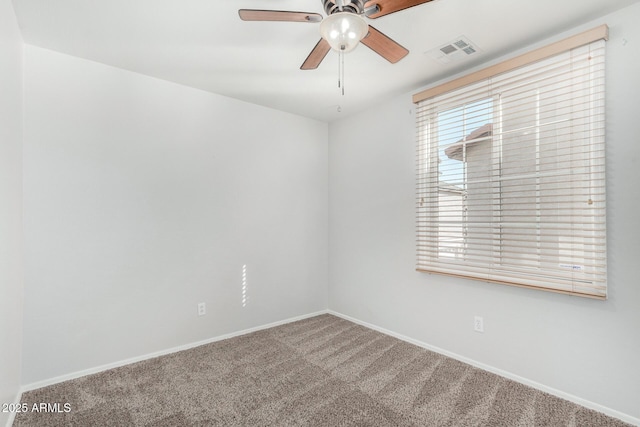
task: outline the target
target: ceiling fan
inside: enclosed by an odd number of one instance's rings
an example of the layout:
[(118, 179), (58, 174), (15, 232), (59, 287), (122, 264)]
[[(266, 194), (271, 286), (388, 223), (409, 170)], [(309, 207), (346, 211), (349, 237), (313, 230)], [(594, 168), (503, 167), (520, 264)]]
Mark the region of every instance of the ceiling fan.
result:
[(243, 21), (284, 21), (293, 22), (320, 23), (320, 32), (322, 37), (305, 60), (300, 68), (304, 70), (316, 69), (320, 64), (331, 48), (342, 53), (350, 51), (361, 42), (392, 63), (396, 63), (408, 54), (408, 50), (375, 28), (366, 24), (362, 16), (373, 19), (428, 2), (433, 0), (321, 0), (327, 17), (316, 13), (270, 10), (240, 9), (238, 14)]

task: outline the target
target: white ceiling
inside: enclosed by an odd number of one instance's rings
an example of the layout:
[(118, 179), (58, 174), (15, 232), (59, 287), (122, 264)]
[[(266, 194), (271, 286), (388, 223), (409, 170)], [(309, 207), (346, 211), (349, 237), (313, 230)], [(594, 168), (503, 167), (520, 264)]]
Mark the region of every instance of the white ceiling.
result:
[[(320, 0), (12, 0), (25, 43), (50, 49), (148, 75), (328, 122), (363, 109), (387, 97), (425, 85), (469, 67), (498, 57), (640, 0), (437, 0), (367, 22), (410, 50), (409, 55), (393, 66), (363, 44), (345, 56), (345, 96), (337, 88), (338, 66), (337, 54), (330, 52), (317, 70), (301, 71), (299, 67), (320, 38), (317, 23), (275, 22), (246, 22), (239, 19), (238, 8), (284, 10), (324, 13)], [(443, 64), (423, 53), (453, 40), (462, 34), (481, 49), (480, 53), (458, 62)]]

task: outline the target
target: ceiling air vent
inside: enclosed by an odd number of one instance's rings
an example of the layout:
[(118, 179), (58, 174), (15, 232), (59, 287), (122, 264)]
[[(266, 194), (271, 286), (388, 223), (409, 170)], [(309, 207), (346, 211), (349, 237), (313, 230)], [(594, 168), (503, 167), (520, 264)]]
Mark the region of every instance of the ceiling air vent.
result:
[(434, 49), (425, 52), (425, 54), (442, 63), (447, 63), (460, 60), (480, 51), (478, 47), (467, 38), (464, 36), (460, 36), (451, 42)]

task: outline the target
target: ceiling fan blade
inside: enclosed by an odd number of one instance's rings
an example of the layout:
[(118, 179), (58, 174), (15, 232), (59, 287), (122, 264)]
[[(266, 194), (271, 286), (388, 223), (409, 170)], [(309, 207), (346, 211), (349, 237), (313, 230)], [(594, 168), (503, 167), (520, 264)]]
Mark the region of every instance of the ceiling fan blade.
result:
[(406, 56), (409, 52), (408, 50), (381, 32), (370, 25), (369, 26), (369, 34), (363, 38), (361, 42), (365, 45), (373, 50), (391, 63), (395, 63)]
[(402, 10), (409, 8), (432, 1), (433, 0), (370, 0), (365, 3), (365, 9), (371, 8), (377, 6), (377, 12), (372, 13), (367, 15), (368, 17), (373, 19), (393, 13)]
[(287, 11), (263, 10), (241, 9), (238, 12), (241, 19), (245, 21), (277, 21), (300, 22), (319, 22), (323, 20), (322, 15), (315, 13)]
[(318, 67), (329, 51), (331, 49), (329, 43), (324, 39), (322, 37), (308, 56), (300, 68), (302, 70), (308, 70), (315, 69)]

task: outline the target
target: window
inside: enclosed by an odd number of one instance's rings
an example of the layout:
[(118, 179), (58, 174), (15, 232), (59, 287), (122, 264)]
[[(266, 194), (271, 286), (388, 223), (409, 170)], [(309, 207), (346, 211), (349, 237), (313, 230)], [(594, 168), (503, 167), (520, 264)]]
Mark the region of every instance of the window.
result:
[(606, 248), (604, 128), (604, 49), (607, 29), (603, 26), (414, 96), (417, 105), (417, 270), (606, 299)]

